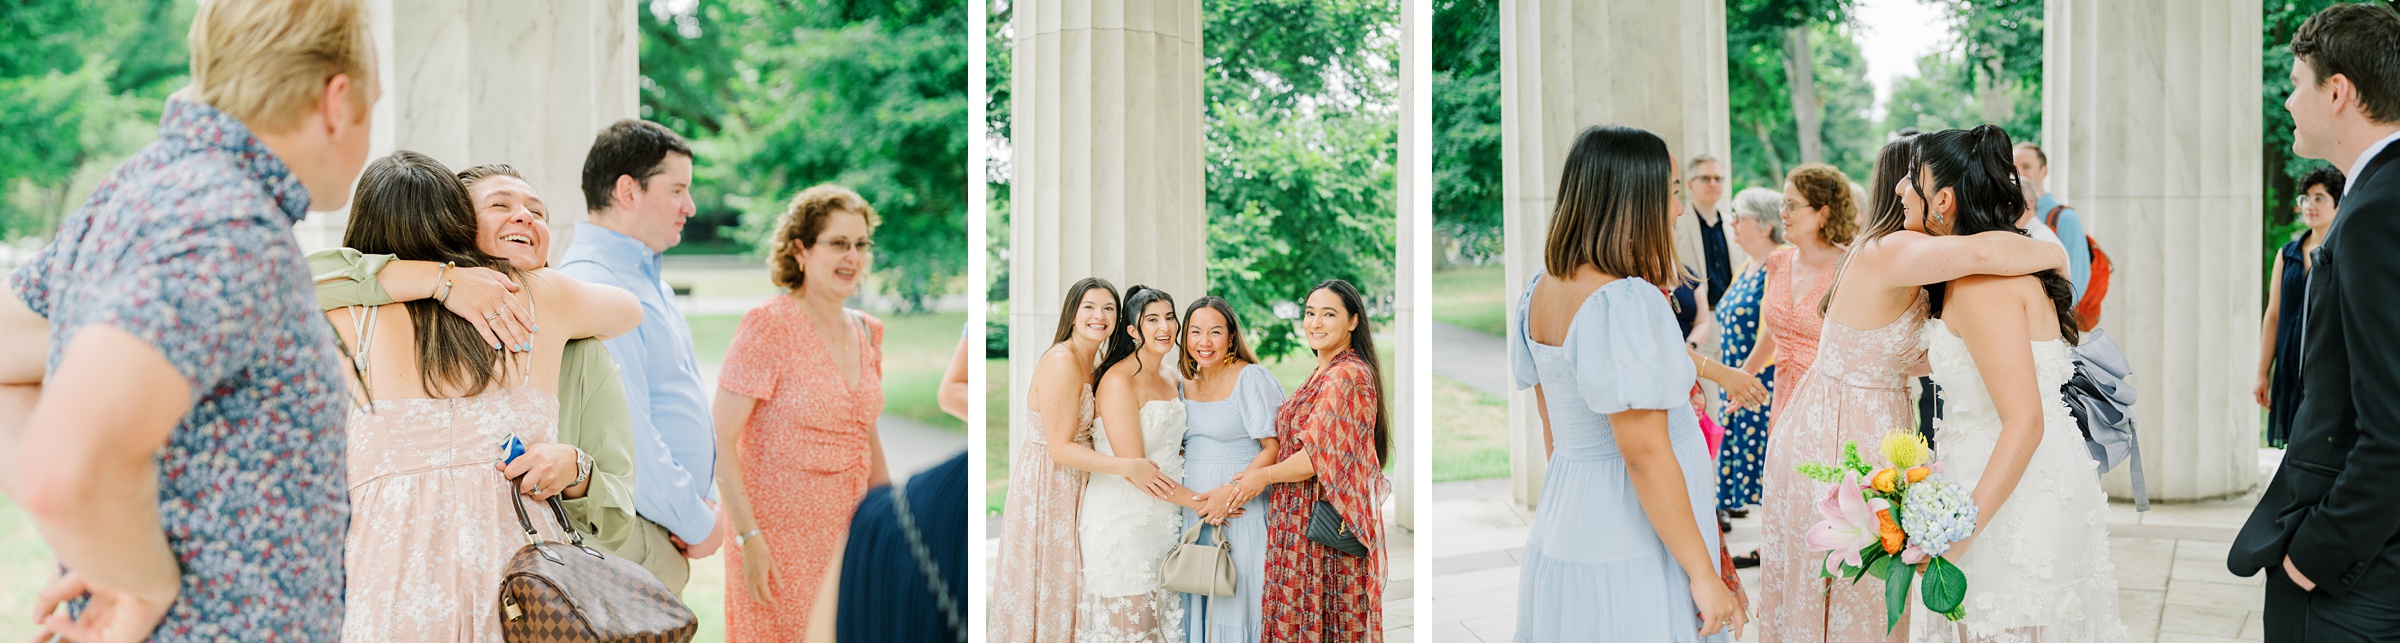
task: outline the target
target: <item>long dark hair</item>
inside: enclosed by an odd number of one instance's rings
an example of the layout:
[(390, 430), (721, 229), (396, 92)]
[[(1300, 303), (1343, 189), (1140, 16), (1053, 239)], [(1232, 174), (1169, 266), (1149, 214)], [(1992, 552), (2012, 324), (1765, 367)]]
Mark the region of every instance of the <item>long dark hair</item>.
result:
[(1190, 353), (1188, 335), (1194, 314), (1204, 308), (1216, 311), (1225, 319), (1229, 338), (1228, 356), (1240, 359), (1246, 364), (1260, 363), (1244, 337), (1239, 319), (1228, 302), (1216, 296), (1205, 296), (1193, 302), (1185, 311), (1179, 323), (1179, 336), (1184, 337), (1179, 354), (1178, 362), (1179, 370), (1186, 379), (1196, 379), (1199, 374), (1199, 363)]
[(1126, 289), (1124, 303), (1118, 309), (1118, 319), (1107, 342), (1103, 358), (1092, 374), (1092, 381), (1097, 383), (1112, 366), (1132, 356), (1140, 350), (1140, 342), (1126, 332), (1129, 328), (1138, 332), (1143, 310), (1150, 303), (1163, 301), (1168, 305), (1170, 314), (1174, 312), (1174, 302), (1171, 296), (1159, 289), (1137, 284)]
[(1075, 325), (1074, 314), (1085, 294), (1092, 289), (1101, 289), (1108, 292), (1112, 300), (1121, 300), (1115, 287), (1107, 280), (1095, 277), (1087, 277), (1076, 282), (1068, 288), (1051, 345), (1067, 341), (1072, 336)]
[[(483, 253), (477, 243), (477, 226), (469, 191), (452, 171), (432, 158), (404, 149), (375, 161), (363, 170), (353, 196), (350, 220), (343, 241), (345, 246), (367, 254), (392, 254), (396, 258), (492, 269), (516, 278), (520, 273), (506, 261)], [(496, 352), (470, 322), (446, 311), (441, 302), (428, 298), (405, 303), (414, 328), (422, 389), (430, 397), (475, 396), (510, 373), (510, 361), (494, 359)]]
[(1620, 126), (1590, 127), (1579, 134), (1565, 161), (1543, 249), (1544, 270), (1553, 277), (1569, 278), (1578, 266), (1590, 265), (1602, 272), (1621, 277), (1640, 277), (1659, 287), (1675, 284), (1680, 275), (1673, 242), (1673, 222), (1678, 207), (1672, 196), (1673, 163), (1663, 139), (1645, 130)]
[[(2013, 147), (2005, 130), (1988, 124), (1965, 130), (1949, 130), (1919, 135), (1912, 140), (1917, 170), (1913, 172), (1909, 184), (1927, 206), (1927, 231), (1933, 232), (1932, 219), (1938, 215), (1929, 196), (1943, 189), (1953, 189), (1957, 211), (1948, 234), (1969, 235), (2001, 230), (2027, 234), (2017, 223), (2028, 207), (2013, 162)], [(2062, 337), (2071, 345), (2080, 343), (2080, 325), (2075, 317), (2072, 285), (2062, 271), (2055, 269), (2036, 273), (2046, 294), (2052, 301)]]
[(1861, 243), (1905, 229), (1905, 213), (1904, 204), (1894, 191), (1899, 182), (1909, 177), (1916, 167), (1912, 135), (1891, 141), (1882, 148), (1871, 172), (1871, 182), (1868, 188), (1870, 216)]
[(1388, 398), (1372, 336), (1372, 332), (1363, 298), (1355, 287), (1347, 281), (1335, 279), (1321, 282), (1310, 290), (1311, 294), (1320, 290), (1327, 290), (1336, 295), (1349, 315), (1358, 320), (1357, 327), (1350, 333), (1349, 350), (1364, 361), (1372, 378), (1376, 397), (1376, 413), (1374, 423), (1376, 451), (1379, 463), (1389, 462), (1387, 456), (1391, 440), (1388, 422)]

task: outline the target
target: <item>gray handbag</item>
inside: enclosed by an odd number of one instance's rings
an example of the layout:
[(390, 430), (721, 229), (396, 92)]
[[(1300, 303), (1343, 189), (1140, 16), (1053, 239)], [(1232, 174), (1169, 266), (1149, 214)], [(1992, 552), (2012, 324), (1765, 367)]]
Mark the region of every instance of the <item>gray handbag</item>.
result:
[(2075, 418), (2092, 457), (2104, 473), (2129, 460), (2131, 480), (2137, 511), (2146, 511), (2150, 508), (2136, 434), (2134, 410), (2137, 389), (2126, 379), (2131, 375), (2130, 367), (2122, 351), (2103, 329), (2094, 329), (2084, 334), (2082, 343), (2070, 350), (2076, 372), (2062, 388), (2065, 404)]
[(1198, 534), (1207, 523), (1195, 522), (1184, 533), (1179, 543), (1166, 554), (1160, 565), (1162, 586), (1169, 590), (1205, 596), (1236, 596), (1236, 570), (1226, 530), (1220, 526), (1217, 542), (1213, 545), (1197, 545)]

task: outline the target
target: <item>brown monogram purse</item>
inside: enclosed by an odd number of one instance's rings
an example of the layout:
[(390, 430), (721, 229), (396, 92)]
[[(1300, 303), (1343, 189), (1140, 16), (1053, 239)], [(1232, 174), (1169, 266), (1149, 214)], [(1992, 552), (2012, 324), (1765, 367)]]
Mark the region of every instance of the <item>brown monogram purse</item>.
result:
[(589, 642), (682, 642), (691, 640), (698, 629), (695, 615), (651, 573), (634, 563), (587, 546), (573, 528), (557, 495), (549, 496), (547, 504), (571, 538), (572, 544), (541, 540), (512, 483), (508, 492), (529, 544), (514, 553), (502, 573), (499, 601), (503, 640), (512, 643)]

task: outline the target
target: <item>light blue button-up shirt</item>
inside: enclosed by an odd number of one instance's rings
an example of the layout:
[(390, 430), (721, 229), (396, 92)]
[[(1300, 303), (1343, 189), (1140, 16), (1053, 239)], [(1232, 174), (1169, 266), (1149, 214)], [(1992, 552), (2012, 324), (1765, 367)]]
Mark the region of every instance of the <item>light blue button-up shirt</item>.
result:
[(715, 497), (713, 478), (715, 442), (709, 399), (696, 363), (690, 329), (673, 301), (671, 288), (663, 281), (661, 254), (618, 232), (589, 224), (577, 226), (575, 237), (558, 269), (581, 282), (620, 287), (637, 296), (645, 317), (635, 331), (603, 342), (621, 368), (631, 420), (635, 460), (635, 502), (638, 516), (659, 524), (689, 544), (704, 541), (716, 527), (715, 514), (704, 501)]
[[(2055, 229), (2068, 255), (2070, 280), (2075, 301), (2079, 302), (2087, 288), (2091, 270), (2091, 252), (2084, 225), (2078, 212), (2070, 207), (2061, 211)], [(2036, 220), (2045, 220), (2053, 207), (2059, 205), (2053, 195), (2045, 192), (2036, 203)]]

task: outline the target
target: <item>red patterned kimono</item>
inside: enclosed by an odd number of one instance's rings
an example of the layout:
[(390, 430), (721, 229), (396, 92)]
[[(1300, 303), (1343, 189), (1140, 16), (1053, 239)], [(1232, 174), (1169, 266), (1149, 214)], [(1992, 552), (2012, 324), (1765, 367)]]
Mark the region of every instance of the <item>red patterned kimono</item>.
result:
[[(1375, 447), (1375, 423), (1379, 394), (1371, 368), (1354, 353), (1344, 352), (1292, 394), (1280, 409), (1276, 421), (1280, 460), (1308, 448), (1316, 477), (1303, 482), (1275, 484), (1270, 492), (1262, 620), (1264, 642), (1381, 641), (1384, 546), (1380, 502), (1389, 492)], [(1305, 534), (1312, 507), (1321, 497), (1332, 504), (1371, 553), (1371, 558), (1353, 557), (1310, 541)]]

